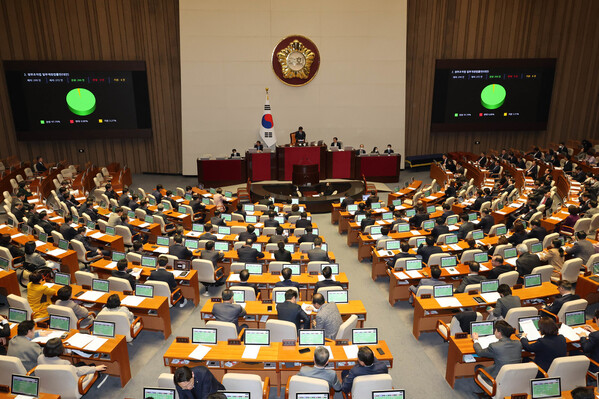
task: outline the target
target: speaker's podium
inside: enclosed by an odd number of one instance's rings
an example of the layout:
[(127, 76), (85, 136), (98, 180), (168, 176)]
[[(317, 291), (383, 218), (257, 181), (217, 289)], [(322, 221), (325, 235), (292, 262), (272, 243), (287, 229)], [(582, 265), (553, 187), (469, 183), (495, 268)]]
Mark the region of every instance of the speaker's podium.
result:
[(292, 180), (292, 184), (298, 186), (302, 186), (315, 185), (319, 183), (319, 164), (293, 164)]
[(295, 137), (295, 133), (290, 133), (291, 145), (281, 146), (277, 146), (277, 160), (279, 180), (291, 180), (295, 185), (304, 186), (310, 184), (318, 184), (319, 181), (326, 179), (326, 145), (314, 145), (296, 146)]

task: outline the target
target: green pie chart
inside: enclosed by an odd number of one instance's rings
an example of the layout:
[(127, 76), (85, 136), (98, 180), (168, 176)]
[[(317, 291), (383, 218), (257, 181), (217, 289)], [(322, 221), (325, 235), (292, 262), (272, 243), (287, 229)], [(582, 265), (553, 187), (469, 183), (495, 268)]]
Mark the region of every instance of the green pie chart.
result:
[(503, 105), (506, 97), (506, 91), (504, 87), (498, 84), (490, 84), (484, 88), (481, 93), (481, 103), (486, 109), (493, 110), (498, 108)]
[(68, 105), (70, 111), (75, 114), (81, 116), (86, 116), (94, 112), (96, 108), (96, 99), (93, 93), (87, 89), (81, 88), (76, 88), (69, 91), (66, 97), (66, 101)]

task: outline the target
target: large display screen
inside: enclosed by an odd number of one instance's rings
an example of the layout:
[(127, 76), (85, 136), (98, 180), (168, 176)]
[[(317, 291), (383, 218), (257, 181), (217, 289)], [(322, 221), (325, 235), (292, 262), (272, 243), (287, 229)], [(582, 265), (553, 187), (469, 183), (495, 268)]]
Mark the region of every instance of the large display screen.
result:
[(151, 136), (151, 119), (146, 68), (144, 61), (4, 61), (4, 67), (15, 129), (18, 140), (37, 140), (41, 139), (147, 137)]
[(555, 70), (555, 59), (481, 59), (479, 60), (437, 60), (436, 65), (431, 126), (431, 131), (473, 131), (496, 130), (545, 130), (549, 114)]

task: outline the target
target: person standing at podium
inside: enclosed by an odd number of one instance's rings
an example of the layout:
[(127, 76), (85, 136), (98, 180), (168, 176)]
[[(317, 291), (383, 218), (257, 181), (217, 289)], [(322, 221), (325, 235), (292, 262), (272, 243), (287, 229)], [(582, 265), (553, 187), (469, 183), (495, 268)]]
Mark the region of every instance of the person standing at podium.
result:
[(296, 143), (302, 145), (304, 145), (306, 141), (306, 134), (303, 130), (303, 126), (299, 126), (297, 131), (293, 134), (295, 134)]

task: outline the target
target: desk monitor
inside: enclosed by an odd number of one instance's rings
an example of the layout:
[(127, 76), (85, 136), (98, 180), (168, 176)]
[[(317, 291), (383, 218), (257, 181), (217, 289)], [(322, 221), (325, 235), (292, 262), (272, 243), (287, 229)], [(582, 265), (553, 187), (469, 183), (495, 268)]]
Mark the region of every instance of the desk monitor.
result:
[(370, 196), (370, 194), (363, 194), (362, 197), (362, 201), (367, 201), (367, 200)]
[(206, 205), (210, 205), (210, 199), (208, 198), (202, 198), (202, 204)]
[(191, 260), (186, 260), (178, 259), (173, 261), (173, 270), (190, 271), (191, 269)]
[(470, 321), (470, 334), (477, 333), (482, 337), (489, 336), (494, 334), (494, 321)]
[(245, 263), (245, 269), (248, 270), (249, 274), (252, 275), (262, 275), (263, 271), (263, 269), (262, 264), (258, 263)]
[(128, 217), (132, 219), (135, 219), (135, 212), (133, 211), (128, 211), (127, 214)]
[(347, 212), (356, 212), (358, 209), (358, 205), (356, 204), (349, 204), (351, 205), (347, 205)]
[(299, 205), (299, 198), (293, 198), (292, 197), (291, 202), (292, 205), (297, 204)]
[(192, 201), (193, 197), (193, 195), (189, 193), (187, 193), (184, 195), (184, 199), (188, 201)]
[(388, 250), (399, 250), (401, 242), (398, 240), (388, 240), (390, 241), (385, 241), (385, 249)]
[(441, 266), (442, 268), (449, 267), (455, 267), (457, 264), (457, 258), (454, 256), (449, 256), (445, 257), (442, 257), (441, 260)]
[(229, 246), (228, 242), (224, 241), (216, 241), (214, 247), (215, 250), (217, 251), (221, 251), (225, 252), (229, 250)]
[(220, 393), (224, 394), (227, 399), (251, 399), (251, 395), (250, 392), (224, 391), (217, 391)]
[(299, 346), (323, 346), (325, 342), (324, 330), (320, 329), (300, 329), (298, 332), (299, 342)]
[(10, 307), (8, 311), (8, 321), (12, 323), (19, 323), (23, 321), (27, 320), (27, 311), (23, 309), (14, 308)]
[(115, 227), (110, 226), (106, 226), (106, 228), (105, 232), (107, 235), (114, 236), (115, 234)]
[(216, 189), (214, 188), (210, 188), (209, 191), (211, 194), (216, 194)]
[(66, 316), (62, 316), (51, 314), (49, 316), (49, 328), (53, 330), (69, 331), (70, 323), (70, 318)]
[[(392, 201), (392, 205), (396, 206), (396, 207), (401, 205), (402, 204), (402, 200), (400, 199), (396, 199)], [(397, 189), (396, 191), (398, 191)]]
[(149, 298), (153, 298), (154, 296), (154, 286), (150, 285), (140, 284), (136, 284), (135, 289), (135, 295), (137, 296)]
[(156, 257), (146, 256), (142, 256), (141, 263), (141, 265), (147, 267), (156, 268), (157, 263), (157, 259)]
[(382, 220), (393, 220), (393, 213), (391, 212), (385, 212), (381, 214)]
[(486, 252), (482, 252), (480, 253), (475, 253), (474, 256), (474, 261), (478, 263), (483, 263), (488, 261), (488, 253)]
[(365, 220), (366, 215), (360, 214), (361, 215), (356, 215), (355, 218), (355, 222), (359, 224), (364, 218)]
[(427, 206), (426, 210), (428, 214), (430, 214), (436, 212), (436, 207), (434, 205), (431, 205)]
[(0, 258), (0, 269), (7, 271), (9, 270), (9, 267), (10, 263), (8, 259), (1, 257)]
[(165, 237), (159, 236), (157, 239), (156, 244), (160, 246), (169, 246), (170, 244), (170, 239), (169, 237)]
[(321, 273), (324, 268), (325, 267), (329, 266), (331, 268), (332, 274), (333, 275), (338, 275), (339, 273), (339, 264), (335, 263), (331, 263), (329, 264), (321, 264)]
[(252, 223), (257, 223), (258, 219), (259, 218), (255, 215), (246, 215), (245, 220), (247, 223), (254, 224)]
[(372, 391), (372, 399), (404, 399), (405, 397), (405, 390), (388, 390), (384, 391)]
[(193, 224), (192, 225), (192, 231), (195, 232), (204, 232), (204, 226), (203, 224), (195, 223)]
[(15, 395), (24, 395), (34, 397), (38, 397), (39, 393), (39, 377), (34, 377), (22, 375), (13, 374), (11, 380), (11, 393)]
[(417, 211), (414, 208), (406, 210), (406, 216), (411, 218), (411, 217), (415, 216), (416, 212)]
[(29, 225), (25, 224), (24, 223), (21, 227), (21, 232), (26, 235), (31, 235), (32, 233), (32, 229)]
[(330, 394), (328, 393), (296, 393), (296, 398), (294, 399), (328, 399), (330, 398)]
[(599, 274), (599, 262), (595, 262), (592, 266), (592, 273), (595, 275)]
[(76, 215), (72, 215), (72, 224), (79, 224), (79, 217)]
[(517, 252), (516, 248), (506, 248), (504, 251), (504, 259), (508, 259), (512, 258), (517, 257)]
[(531, 379), (531, 399), (557, 398), (561, 398), (561, 381), (560, 377), (554, 377), (550, 378)]
[(542, 285), (542, 281), (541, 274), (530, 274), (524, 276), (524, 288), (528, 288), (533, 287), (540, 286)]
[(277, 304), (285, 302), (286, 299), (285, 298), (286, 291), (282, 291), (275, 291), (274, 300), (275, 304)]
[(424, 237), (417, 237), (416, 240), (416, 248), (418, 248), (426, 242), (426, 238)]
[(378, 328), (353, 328), (352, 331), (352, 345), (376, 345), (378, 342)]
[(109, 337), (113, 338), (115, 335), (115, 322), (101, 321), (94, 320), (92, 327), (92, 334), (105, 337)]
[(371, 203), (371, 209), (381, 209), (382, 205), (380, 202), (373, 202), (375, 203)]
[(330, 302), (339, 303), (348, 303), (348, 291), (344, 290), (328, 290), (326, 296), (327, 302), (332, 303)]
[(294, 244), (290, 243), (286, 244), (285, 244), (284, 248), (286, 248), (284, 249), (290, 252), (293, 253), (295, 252), (295, 248)]
[(217, 344), (217, 328), (192, 328), (192, 343), (197, 344)]
[(473, 230), (472, 233), (472, 238), (475, 240), (481, 240), (484, 238), (484, 234), (483, 230), (479, 230), (481, 229), (477, 230)]
[(453, 244), (457, 244), (458, 240), (459, 240), (457, 235), (453, 234), (446, 236), (445, 237), (445, 244), (448, 245)]
[(15, 227), (14, 224), (14, 222), (12, 218), (8, 218), (7, 221), (7, 225), (11, 227)]
[(175, 389), (169, 388), (155, 388), (143, 387), (143, 399), (149, 398), (156, 399), (176, 399), (175, 393)]
[(246, 329), (244, 336), (244, 345), (270, 345), (270, 330), (256, 329)]
[(154, 217), (150, 215), (146, 215), (144, 218), (144, 222), (149, 223), (154, 223)]
[(91, 230), (95, 230), (95, 222), (92, 221), (88, 221), (86, 225), (87, 229)]
[(122, 259), (126, 259), (126, 255), (124, 252), (114, 251), (113, 250), (112, 256), (112, 260), (113, 262), (117, 262)]
[(586, 321), (585, 310), (581, 310), (577, 311), (565, 312), (565, 324), (571, 327), (578, 326), (586, 324)]
[(235, 303), (243, 303), (246, 301), (245, 298), (245, 291), (243, 290), (232, 290), (233, 294), (233, 298)]
[[(317, 228), (313, 228), (313, 229), (312, 233), (317, 236), (319, 235), (319, 229)], [(285, 236), (285, 232), (284, 230), (284, 234)]]
[(154, 197), (152, 196), (153, 197), (148, 197), (148, 201), (149, 205), (153, 206), (157, 205), (157, 203)]
[(278, 224), (284, 224), (285, 222), (285, 217), (283, 216), (275, 216), (274, 219), (280, 223)]
[(373, 225), (370, 229), (370, 234), (373, 235), (377, 235), (381, 234), (381, 226), (377, 226)]
[(184, 244), (187, 249), (194, 251), (192, 250), (197, 250), (199, 247), (199, 242), (198, 240), (185, 238), (184, 240)]
[(435, 224), (435, 220), (427, 220), (422, 223), (422, 228), (425, 230), (431, 230), (434, 228)]
[(477, 213), (469, 213), (468, 216), (468, 220), (472, 222), (473, 221), (477, 220), (478, 216)]
[(259, 252), (263, 251), (262, 250), (262, 247), (260, 243), (255, 243), (251, 245), (251, 247)]
[[(328, 244), (326, 243), (322, 243), (321, 245), (321, 249), (324, 251), (328, 251)], [(314, 243), (312, 246), (312, 249), (314, 249)]]
[(48, 242), (48, 234), (44, 232), (40, 232), (38, 236), (39, 241), (46, 243)]
[(70, 283), (70, 279), (71, 277), (69, 273), (66, 273), (56, 272), (54, 278), (54, 283), (66, 286), (71, 284)]
[(92, 279), (92, 290), (94, 291), (105, 292), (105, 293), (109, 292), (109, 281), (105, 279)]
[(172, 210), (172, 207), (170, 202), (165, 200), (162, 200), (161, 203), (163, 205), (163, 209), (167, 211), (170, 210)]
[(540, 241), (539, 243), (533, 243), (531, 246), (531, 253), (535, 254), (543, 251), (543, 245)]
[(531, 320), (537, 330), (539, 329), (539, 325), (540, 316), (527, 316), (529, 317), (524, 317), (518, 318), (518, 331), (521, 332), (523, 331), (522, 324), (524, 322)]
[(505, 226), (500, 226), (496, 228), (495, 235), (498, 236), (505, 235), (507, 232), (507, 227)]
[(410, 230), (410, 225), (407, 223), (400, 223), (396, 225), (397, 227), (397, 231), (398, 233), (402, 233), (409, 232)]
[(406, 271), (415, 270), (421, 270), (423, 267), (422, 260), (418, 259), (410, 259), (405, 261), (405, 269)]
[(292, 275), (298, 276), (301, 275), (301, 265), (299, 264), (288, 264), (284, 266), (287, 267), (291, 269), (292, 273)]
[(219, 226), (218, 229), (218, 234), (229, 235), (231, 234), (231, 227), (227, 226)]
[(492, 279), (488, 280), (485, 280), (481, 281), (481, 293), (492, 293), (497, 292), (497, 291), (499, 284), (499, 280), (497, 279)]
[(246, 212), (254, 212), (255, 210), (255, 206), (252, 204), (244, 204), (243, 206), (243, 210)]
[(220, 215), (223, 220), (227, 222), (230, 222), (232, 219), (232, 215), (230, 214), (224, 214), (224, 213)]
[(446, 225), (455, 225), (458, 221), (458, 215), (451, 215), (446, 218)]
[(453, 296), (453, 285), (451, 284), (445, 284), (443, 285), (435, 285), (433, 288), (433, 296), (436, 298), (449, 297)]
[(67, 251), (68, 249), (69, 244), (67, 240), (60, 239), (58, 243), (58, 248), (62, 249), (63, 250)]

